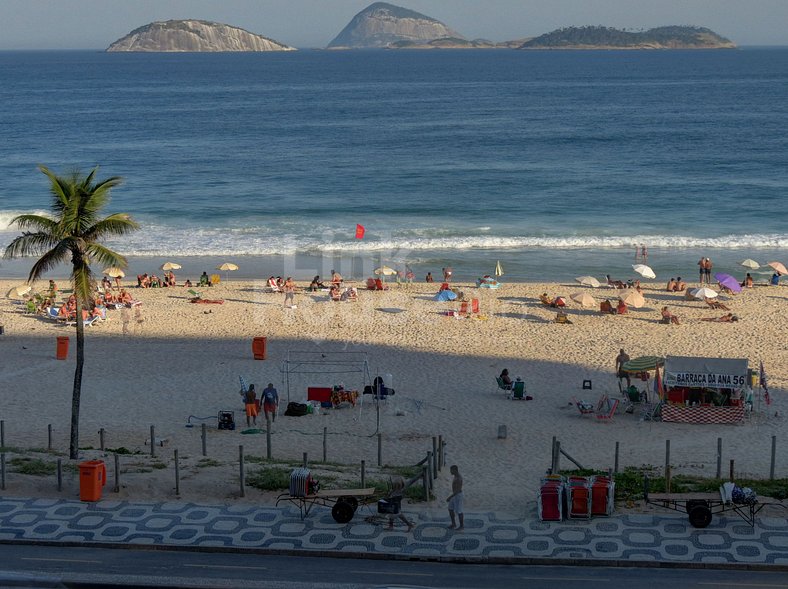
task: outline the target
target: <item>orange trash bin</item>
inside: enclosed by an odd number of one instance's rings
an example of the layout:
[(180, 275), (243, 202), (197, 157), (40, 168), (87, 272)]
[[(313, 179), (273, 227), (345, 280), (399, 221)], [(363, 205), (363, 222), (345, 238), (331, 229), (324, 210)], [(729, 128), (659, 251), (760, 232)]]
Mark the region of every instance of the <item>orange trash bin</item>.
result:
[(253, 355), (255, 360), (265, 360), (267, 351), (267, 337), (255, 337), (253, 340), (252, 347)]
[(68, 356), (69, 346), (69, 336), (57, 336), (56, 358), (59, 360), (66, 360)]
[(80, 478), (80, 501), (97, 501), (101, 500), (102, 490), (106, 483), (106, 471), (105, 462), (98, 460), (81, 462), (79, 465)]

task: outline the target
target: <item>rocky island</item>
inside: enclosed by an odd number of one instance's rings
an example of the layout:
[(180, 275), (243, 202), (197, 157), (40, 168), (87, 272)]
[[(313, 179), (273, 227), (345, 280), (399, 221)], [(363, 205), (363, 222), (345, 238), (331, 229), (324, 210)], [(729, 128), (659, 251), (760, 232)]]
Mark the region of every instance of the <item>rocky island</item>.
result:
[(383, 2), (375, 2), (354, 16), (350, 22), (328, 45), (328, 49), (390, 48), (412, 46), (427, 46), (439, 40), (443, 40), (443, 46), (453, 46), (471, 43), (458, 33), (435, 19), (414, 11)]
[(162, 22), (154, 22), (133, 30), (127, 35), (111, 44), (106, 51), (111, 52), (252, 52), (275, 51), (292, 51), (294, 48), (237, 27), (219, 23), (197, 20), (170, 20)]
[(687, 26), (666, 26), (639, 32), (627, 31), (600, 26), (562, 28), (529, 40), (521, 45), (520, 49), (734, 49), (737, 45), (707, 28)]

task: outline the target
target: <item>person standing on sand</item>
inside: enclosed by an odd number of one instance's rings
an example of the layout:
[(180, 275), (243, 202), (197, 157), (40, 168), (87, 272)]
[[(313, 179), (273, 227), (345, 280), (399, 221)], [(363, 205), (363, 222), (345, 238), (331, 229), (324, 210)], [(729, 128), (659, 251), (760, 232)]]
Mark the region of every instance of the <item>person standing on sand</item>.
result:
[(284, 306), (287, 308), (294, 308), (294, 302), (295, 284), (291, 277), (288, 277), (283, 286), (285, 297)]
[(615, 368), (617, 377), (620, 383), (620, 379), (625, 378), (627, 382), (627, 389), (631, 386), (630, 374), (623, 370), (623, 365), (630, 360), (630, 356), (623, 350), (625, 349), (620, 349), (619, 355), (615, 358)]
[(711, 281), (711, 273), (713, 264), (710, 258), (706, 257), (705, 260), (704, 270), (705, 282), (710, 285)]
[(244, 398), (247, 427), (249, 427), (253, 424), (256, 425), (256, 420), (258, 412), (256, 401), (256, 393), (254, 388), (254, 384), (250, 384), (248, 389), (245, 394)]
[(268, 420), (270, 414), (271, 421), (274, 422), (278, 411), (279, 399), (277, 390), (274, 388), (273, 383), (268, 383), (267, 387), (262, 391), (263, 409), (266, 420)]
[(641, 257), (643, 262), (646, 262), (648, 258), (648, 252), (646, 244), (642, 243), (644, 244), (641, 244)]
[(699, 267), (699, 283), (702, 285), (704, 282), (705, 268), (706, 262), (706, 258), (702, 257), (697, 264)]
[[(451, 521), (450, 529), (456, 529), (460, 531), (464, 530), (463, 490), (463, 480), (457, 465), (452, 465), (449, 470), (453, 476), (452, 485), (452, 494), (447, 498), (449, 514)], [(456, 524), (455, 513), (458, 517), (459, 521), (459, 528)]]

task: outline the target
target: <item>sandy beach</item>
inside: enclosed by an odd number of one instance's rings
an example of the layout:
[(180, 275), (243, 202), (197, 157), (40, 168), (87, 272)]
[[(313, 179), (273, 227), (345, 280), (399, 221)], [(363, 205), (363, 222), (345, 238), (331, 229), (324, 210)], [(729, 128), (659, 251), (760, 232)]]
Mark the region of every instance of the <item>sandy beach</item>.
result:
[[(98, 429), (105, 428), (108, 446), (143, 450), (152, 424), (167, 443), (158, 453), (166, 459), (176, 447), (188, 462), (200, 458), (200, 427), (185, 428), (189, 416), (209, 417), (221, 410), (235, 410), (237, 431), (217, 431), (216, 420), (209, 420), (209, 457), (230, 462), (237, 458), (239, 443), (251, 454), (264, 455), (265, 435), (241, 435), (245, 426), (239, 389), (239, 375), (260, 389), (272, 381), (283, 397), (280, 415), (273, 427), (274, 457), (298, 460), (305, 451), (317, 461), (322, 452), (323, 427), (329, 432), (328, 460), (352, 464), (376, 462), (376, 406), (367, 395), (360, 404), (300, 417), (284, 417), (287, 394), (281, 368), (289, 351), (367, 353), (371, 375), (391, 374), (396, 394), (379, 407), (384, 464), (415, 464), (431, 447), (431, 437), (441, 435), (447, 442), (447, 462), (458, 464), (464, 476), (467, 509), (533, 512), (539, 479), (549, 466), (552, 436), (558, 436), (563, 448), (587, 468), (612, 468), (616, 441), (620, 443), (620, 466), (663, 465), (665, 441), (670, 439), (675, 472), (715, 474), (717, 438), (722, 436), (725, 465), (734, 458), (738, 475), (769, 476), (771, 436), (778, 438), (777, 476), (788, 474), (788, 450), (780, 447), (788, 432), (785, 397), (788, 387), (788, 349), (785, 345), (787, 288), (759, 286), (721, 299), (740, 319), (736, 324), (699, 321), (725, 313), (665, 291), (663, 282), (644, 283), (645, 307), (621, 316), (604, 315), (568, 300), (569, 326), (554, 323), (555, 310), (538, 303), (541, 292), (553, 296), (587, 292), (599, 301), (618, 297), (614, 289), (538, 283), (504, 284), (500, 290), (482, 290), (468, 284), (457, 285), (467, 297), (480, 299), (481, 316), (465, 319), (443, 315), (460, 304), (433, 302), (438, 284), (393, 285), (386, 293), (360, 290), (358, 302), (330, 302), (326, 293), (297, 292), (295, 309), (283, 308), (283, 294), (263, 293), (263, 281), (230, 281), (202, 291), (205, 298), (225, 300), (223, 305), (191, 304), (185, 288), (129, 289), (142, 303), (138, 318), (132, 314), (125, 335), (121, 311), (110, 311), (107, 321), (86, 329), (86, 361), (82, 395), (81, 446), (98, 447)], [(751, 369), (763, 361), (770, 380), (771, 406), (756, 401), (756, 411), (740, 425), (698, 425), (649, 422), (620, 410), (611, 422), (581, 416), (570, 400), (575, 395), (595, 402), (601, 394), (621, 397), (613, 370), (619, 347), (631, 355), (674, 355), (748, 358)], [(0, 366), (0, 418), (5, 421), (6, 447), (45, 448), (48, 424), (54, 424), (55, 448), (67, 450), (74, 358), (74, 330), (23, 312), (22, 305), (5, 297), (0, 303)], [(235, 487), (226, 475), (192, 470), (193, 483), (183, 483), (182, 498), (195, 501), (234, 500)], [(307, 385), (329, 386), (342, 383), (349, 389), (362, 389), (361, 373), (333, 374), (328, 370), (290, 376), (290, 401), (305, 401)], [(124, 489), (124, 495), (136, 499), (173, 498), (172, 486), (152, 472), (149, 478)], [(524, 379), (532, 401), (509, 401), (494, 381), (503, 368)], [(67, 361), (55, 360), (55, 337), (70, 334), (72, 348)], [(268, 359), (259, 362), (252, 358), (252, 337), (268, 337)], [(666, 304), (682, 320), (680, 325), (659, 324), (659, 309)], [(32, 490), (9, 482), (8, 494), (16, 496)], [(2, 280), (3, 294), (21, 281)], [(593, 381), (593, 391), (580, 391), (584, 378)], [(448, 472), (439, 479), (439, 498), (448, 481)], [(507, 438), (498, 439), (499, 425), (506, 425)], [(261, 495), (252, 493), (246, 500), (259, 501)], [(35, 492), (52, 493), (46, 484)]]

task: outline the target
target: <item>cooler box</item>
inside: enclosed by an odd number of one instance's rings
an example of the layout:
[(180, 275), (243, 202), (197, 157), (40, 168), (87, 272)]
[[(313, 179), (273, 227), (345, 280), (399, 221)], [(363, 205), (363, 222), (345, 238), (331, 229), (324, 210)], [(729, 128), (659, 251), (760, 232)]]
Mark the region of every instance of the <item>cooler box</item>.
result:
[(290, 496), (295, 497), (304, 497), (308, 495), (311, 484), (311, 475), (309, 469), (303, 468), (298, 468), (291, 471), (289, 489)]

